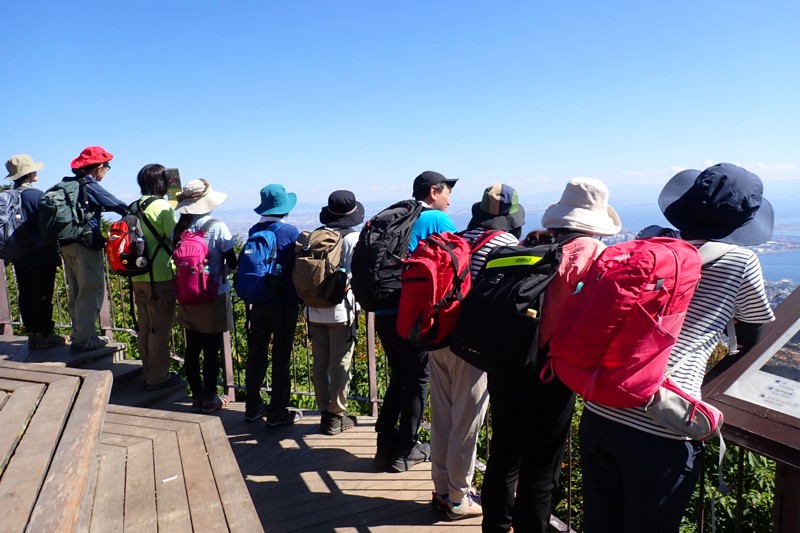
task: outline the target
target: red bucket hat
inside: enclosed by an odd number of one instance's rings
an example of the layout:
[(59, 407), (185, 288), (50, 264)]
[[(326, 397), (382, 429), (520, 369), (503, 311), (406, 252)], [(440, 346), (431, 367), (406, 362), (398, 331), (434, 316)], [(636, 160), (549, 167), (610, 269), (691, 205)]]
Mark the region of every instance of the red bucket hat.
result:
[(108, 162), (113, 159), (113, 155), (100, 146), (89, 146), (84, 149), (77, 158), (73, 159), (70, 165), (71, 169), (78, 169), (90, 165)]

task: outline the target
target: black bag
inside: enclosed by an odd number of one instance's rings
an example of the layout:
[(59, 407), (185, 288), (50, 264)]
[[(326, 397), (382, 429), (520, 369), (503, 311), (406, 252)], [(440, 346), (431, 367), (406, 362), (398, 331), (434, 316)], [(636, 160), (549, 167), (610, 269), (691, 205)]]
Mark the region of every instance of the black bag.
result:
[(354, 250), (351, 266), (352, 277), (351, 285), (355, 298), (366, 311), (397, 309), (399, 305), (402, 267), (407, 256), (412, 226), (423, 209), (420, 202), (413, 200), (403, 200), (385, 209), (368, 221), (360, 233), (359, 240)]
[(489, 254), (477, 282), (462, 302), (459, 317), (451, 339), (450, 349), (455, 354), (481, 370), (513, 374), (534, 373), (538, 348), (538, 328), (541, 315), (542, 294), (560, 266), (563, 244), (579, 235), (571, 234), (551, 244), (542, 244), (531, 247), (523, 246), (506, 246), (493, 249)]

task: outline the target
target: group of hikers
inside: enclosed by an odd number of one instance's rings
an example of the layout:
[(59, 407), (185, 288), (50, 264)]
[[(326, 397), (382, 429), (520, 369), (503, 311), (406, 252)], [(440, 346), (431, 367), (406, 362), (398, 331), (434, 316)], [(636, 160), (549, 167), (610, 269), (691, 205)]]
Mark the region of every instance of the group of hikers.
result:
[[(276, 183), (263, 187), (244, 251), (237, 256), (233, 233), (211, 214), (227, 197), (202, 178), (184, 184), (175, 210), (165, 198), (169, 181), (164, 165), (146, 164), (137, 175), (142, 197), (129, 206), (101, 187), (113, 155), (92, 145), (70, 163), (74, 175), (62, 179), (80, 183), (78, 200), (87, 217), (85, 233), (70, 241), (39, 238), (32, 252), (12, 261), (19, 286), (19, 306), (31, 349), (70, 343), (73, 352), (97, 349), (109, 342), (96, 331), (103, 292), (104, 237), (99, 230), (103, 210), (126, 216), (138, 205), (150, 269), (132, 278), (145, 390), (179, 385), (181, 379), (169, 370), (169, 335), (176, 317), (186, 332), (185, 369), (195, 412), (212, 413), (230, 402), (217, 388), (223, 333), (232, 328), (231, 290), (251, 295), (250, 279), (267, 283), (247, 303), (246, 422), (266, 421), (267, 426), (292, 424), (302, 415), (290, 407), (290, 358), (299, 317), (304, 315), (312, 343), (314, 385), (323, 434), (336, 435), (358, 424), (348, 409), (350, 370), (356, 339), (356, 312), (362, 307), (375, 313), (375, 328), (389, 366), (389, 381), (376, 423), (377, 449), (373, 462), (381, 471), (402, 472), (430, 460), (433, 485), (432, 508), (452, 521), (482, 515), (483, 531), (545, 532), (551, 515), (576, 396), (553, 360), (570, 355), (556, 349), (572, 316), (570, 302), (591, 286), (594, 267), (607, 247), (600, 238), (617, 234), (623, 227), (603, 181), (592, 178), (569, 179), (559, 200), (544, 211), (540, 229), (522, 237), (526, 213), (513, 187), (500, 183), (489, 185), (474, 205), (468, 227), (458, 229), (446, 213), (457, 181), (428, 170), (413, 180), (412, 201), (396, 204), (364, 223), (365, 209), (351, 191), (335, 190), (319, 213), (320, 229), (304, 233), (286, 220), (298, 197)], [(657, 201), (672, 228), (651, 227), (642, 231), (640, 238), (678, 240), (700, 250), (694, 264), (700, 271), (680, 318), (685, 320), (664, 353), (667, 374), (685, 393), (699, 400), (709, 358), (731, 323), (740, 355), (757, 343), (762, 325), (774, 319), (766, 295), (758, 257), (745, 246), (766, 242), (772, 235), (773, 213), (759, 177), (738, 166), (722, 163), (701, 171), (685, 170), (668, 180)], [(656, 421), (643, 405), (606, 405), (587, 393), (579, 432), (586, 532), (677, 531), (703, 468), (703, 442)], [(519, 272), (502, 268), (539, 262), (524, 250), (550, 250), (555, 261), (534, 307), (521, 310), (522, 321), (507, 322), (485, 315), (485, 325), (467, 325), (492, 345), (506, 346), (517, 337), (533, 339), (520, 365), (479, 368), (469, 362), (459, 326), (440, 343), (424, 343), (398, 326), (412, 290), (371, 301), (365, 295), (383, 282), (381, 268), (401, 273), (406, 259), (438, 247), (437, 236), (455, 235), (468, 244), (468, 270), (472, 288), (462, 303), (494, 290)], [(25, 233), (32, 239), (44, 225), (37, 221), (45, 193), (33, 187), (42, 164), (23, 154), (7, 160), (8, 179), (21, 193)], [(213, 297), (199, 303), (181, 302), (178, 250), (195, 237), (206, 245), (199, 270), (212, 280)], [(72, 331), (71, 340), (53, 333), (52, 296), (56, 268), (64, 260)], [(480, 497), (473, 488), (477, 441), (491, 400), (491, 445)], [(371, 262), (368, 247), (385, 249), (390, 227), (404, 249)], [(421, 443), (419, 431), (430, 393), (431, 417), (430, 443)], [(324, 247), (330, 272), (310, 283), (320, 263), (312, 251)], [(261, 248), (274, 250), (264, 272), (249, 265)], [(710, 243), (727, 243), (712, 260), (699, 259)], [(264, 403), (262, 388), (271, 361), (270, 402)], [(459, 303), (452, 293), (432, 307), (434, 315), (446, 305)], [(557, 375), (544, 378), (550, 364)], [(366, 279), (365, 270), (372, 269), (375, 279)]]

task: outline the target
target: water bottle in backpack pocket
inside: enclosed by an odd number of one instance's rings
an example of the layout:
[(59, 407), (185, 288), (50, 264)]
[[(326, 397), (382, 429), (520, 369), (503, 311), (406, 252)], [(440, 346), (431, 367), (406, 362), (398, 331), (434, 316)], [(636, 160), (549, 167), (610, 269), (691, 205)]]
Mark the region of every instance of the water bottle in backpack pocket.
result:
[(219, 282), (210, 272), (208, 261), (208, 247), (205, 241), (205, 235), (216, 220), (211, 219), (197, 232), (184, 231), (181, 235), (180, 239), (174, 250), (172, 258), (175, 269), (175, 286), (176, 298), (181, 305), (194, 305), (212, 302), (219, 296)]

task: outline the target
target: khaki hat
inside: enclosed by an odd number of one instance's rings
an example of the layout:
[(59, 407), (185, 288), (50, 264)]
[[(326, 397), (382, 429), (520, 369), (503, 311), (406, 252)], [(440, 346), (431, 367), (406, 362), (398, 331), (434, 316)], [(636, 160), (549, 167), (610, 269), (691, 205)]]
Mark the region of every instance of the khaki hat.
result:
[(227, 197), (226, 193), (217, 192), (213, 190), (210, 184), (207, 180), (201, 178), (189, 181), (183, 188), (181, 193), (177, 196), (180, 203), (176, 207), (175, 211), (181, 214), (205, 214), (210, 212), (223, 203)]
[(20, 154), (11, 157), (6, 162), (6, 168), (9, 173), (5, 178), (7, 180), (14, 181), (28, 174), (41, 170), (44, 166), (44, 164), (40, 162), (34, 162), (32, 158), (27, 154)]
[(548, 207), (543, 216), (541, 222), (542, 226), (549, 229), (561, 228), (572, 229), (596, 235), (609, 236), (617, 234), (621, 229), (620, 218), (614, 209), (608, 204), (609, 192), (605, 184), (599, 179), (583, 177), (571, 179), (567, 184), (559, 202)]

